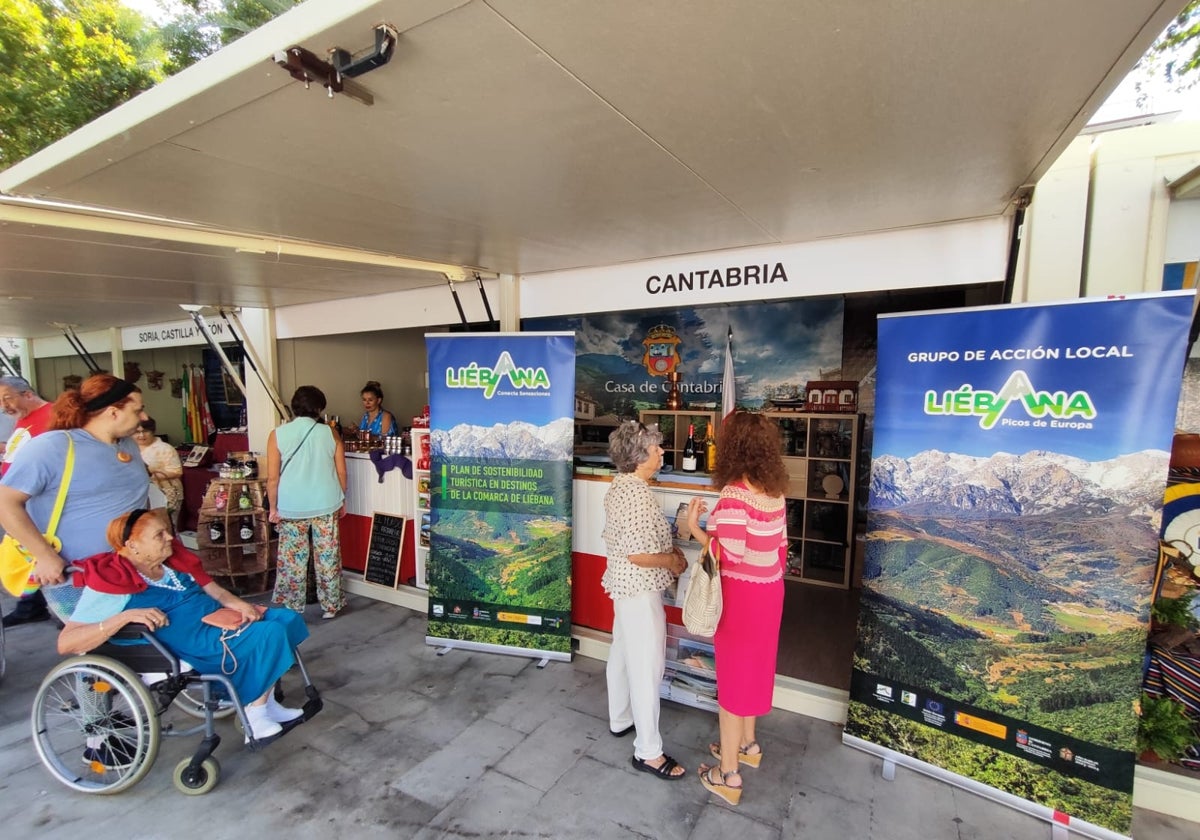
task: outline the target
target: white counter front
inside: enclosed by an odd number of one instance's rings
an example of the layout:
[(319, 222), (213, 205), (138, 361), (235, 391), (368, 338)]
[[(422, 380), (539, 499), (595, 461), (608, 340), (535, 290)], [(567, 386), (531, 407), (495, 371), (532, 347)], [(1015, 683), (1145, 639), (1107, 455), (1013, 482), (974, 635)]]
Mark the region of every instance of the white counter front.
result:
[(346, 514), (370, 517), (375, 511), (412, 518), (414, 498), (412, 480), (405, 477), (399, 468), (384, 473), (382, 483), (374, 464), (367, 453), (346, 453), (347, 475)]

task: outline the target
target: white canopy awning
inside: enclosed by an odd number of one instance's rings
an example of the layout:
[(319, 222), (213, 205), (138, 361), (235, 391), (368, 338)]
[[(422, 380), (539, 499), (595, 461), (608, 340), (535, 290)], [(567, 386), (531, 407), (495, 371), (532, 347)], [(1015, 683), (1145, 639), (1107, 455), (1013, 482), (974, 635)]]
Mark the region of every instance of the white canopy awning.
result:
[[(305, 257), (178, 238), (92, 231), (76, 233), (0, 217), (0, 334), (48, 335), (48, 319), (91, 329), (163, 318), (160, 307), (176, 303), (276, 306), (440, 284), (439, 273), (392, 268), (387, 259), (403, 257), (503, 274), (528, 274), (999, 216), (1048, 167), (1183, 4), (1182, 0), (1058, 0), (1054, 3), (918, 0), (903, 3), (697, 0), (683, 5), (622, 0), (312, 0), (0, 175), (0, 192), (178, 219), (195, 228), (370, 252), (378, 264), (342, 262), (337, 251)], [(373, 106), (295, 81), (271, 56), (295, 44), (324, 59), (335, 46), (354, 52), (369, 46), (381, 21), (401, 33), (391, 62), (353, 80), (373, 96)]]

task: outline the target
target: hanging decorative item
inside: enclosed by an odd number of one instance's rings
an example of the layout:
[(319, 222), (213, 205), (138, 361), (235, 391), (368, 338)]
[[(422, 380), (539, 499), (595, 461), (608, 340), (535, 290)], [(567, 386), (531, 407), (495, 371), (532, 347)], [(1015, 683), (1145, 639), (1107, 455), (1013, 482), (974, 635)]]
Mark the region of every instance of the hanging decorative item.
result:
[(142, 373), (139, 362), (134, 361), (124, 361), (124, 380), (133, 385), (142, 377)]
[(82, 376), (73, 374), (63, 376), (62, 382), (64, 391), (71, 390), (78, 390), (82, 383)]
[(165, 372), (156, 370), (146, 371), (148, 385), (148, 389), (158, 391), (163, 389), (163, 380)]
[(182, 388), (183, 378), (169, 378), (171, 397), (178, 399), (182, 397)]

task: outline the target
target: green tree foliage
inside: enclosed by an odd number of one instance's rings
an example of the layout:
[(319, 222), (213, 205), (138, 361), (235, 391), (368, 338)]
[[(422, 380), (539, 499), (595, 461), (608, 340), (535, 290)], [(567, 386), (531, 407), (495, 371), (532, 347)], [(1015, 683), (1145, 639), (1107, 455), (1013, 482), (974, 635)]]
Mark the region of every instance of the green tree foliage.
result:
[(161, 81), (164, 55), (159, 38), (142, 17), (114, 0), (0, 0), (0, 66), (6, 82), (0, 89), (0, 168), (5, 168)]
[(180, 0), (181, 8), (161, 26), (161, 36), (167, 53), (166, 72), (172, 74), (186, 68), (299, 4), (302, 0)]
[(160, 0), (169, 17), (158, 27), (117, 0), (0, 0), (0, 67), (6, 83), (0, 88), (0, 169), (6, 168), (66, 135), (173, 74), (198, 61), (298, 4), (301, 0)]
[[(1162, 69), (1169, 82), (1183, 81), (1182, 77), (1200, 68), (1200, 0), (1193, 0), (1180, 13), (1150, 50), (1150, 56), (1169, 56)], [(1194, 84), (1197, 78), (1191, 77), (1185, 84)]]

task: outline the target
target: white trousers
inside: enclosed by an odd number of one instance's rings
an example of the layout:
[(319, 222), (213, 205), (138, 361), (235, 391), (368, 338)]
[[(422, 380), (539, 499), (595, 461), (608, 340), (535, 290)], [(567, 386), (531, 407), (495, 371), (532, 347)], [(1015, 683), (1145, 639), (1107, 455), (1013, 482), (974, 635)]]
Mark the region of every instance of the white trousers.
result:
[(614, 599), (613, 639), (606, 668), (610, 731), (618, 732), (633, 724), (636, 728), (634, 755), (643, 760), (655, 759), (664, 753), (659, 729), (660, 701), (659, 690), (664, 671), (666, 625), (661, 593), (654, 591), (627, 598)]

